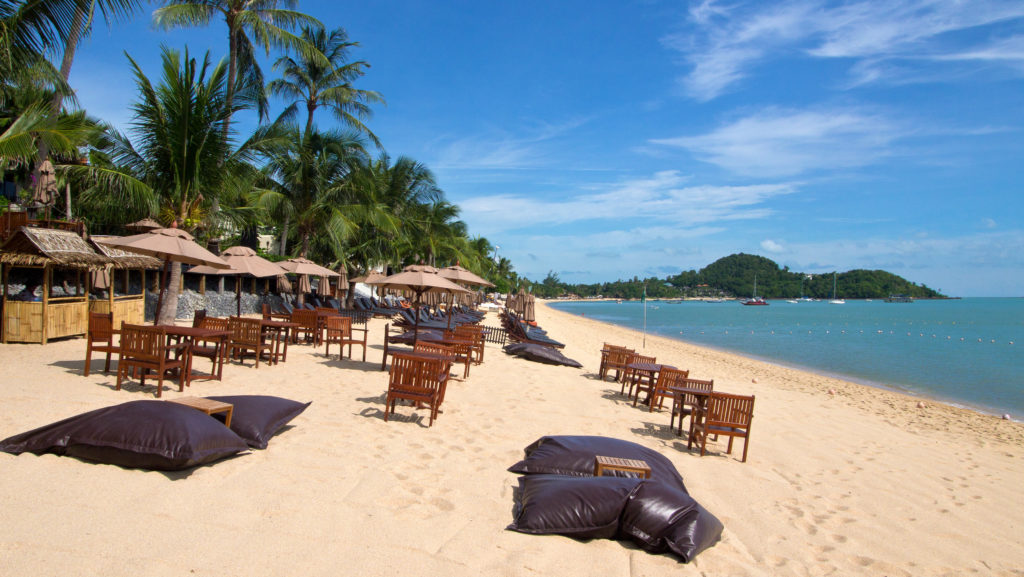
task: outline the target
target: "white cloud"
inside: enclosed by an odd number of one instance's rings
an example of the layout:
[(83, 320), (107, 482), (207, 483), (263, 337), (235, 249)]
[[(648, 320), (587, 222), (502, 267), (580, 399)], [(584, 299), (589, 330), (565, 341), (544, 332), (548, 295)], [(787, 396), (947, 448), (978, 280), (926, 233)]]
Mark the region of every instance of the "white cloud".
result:
[(643, 219), (649, 223), (647, 227), (666, 226), (681, 228), (747, 219), (762, 219), (773, 213), (765, 204), (771, 198), (796, 192), (796, 185), (787, 183), (740, 186), (686, 186), (687, 178), (675, 171), (661, 171), (649, 177), (600, 187), (595, 193), (588, 190), (594, 186), (578, 186), (577, 190), (588, 191), (571, 197), (558, 194), (477, 196), (459, 201), (463, 218), (487, 237), (499, 231), (549, 224), (568, 224), (573, 222), (603, 220), (619, 223), (627, 219)]
[(438, 169), (460, 170), (465, 169), (480, 170), (536, 168), (546, 166), (551, 163), (551, 143), (566, 135), (576, 128), (585, 124), (587, 120), (571, 120), (561, 124), (541, 124), (530, 127), (516, 127), (520, 132), (514, 134), (501, 130), (491, 130), (486, 133), (455, 138), (440, 137), (434, 144), (436, 157), (430, 161), (430, 165)]
[(770, 253), (782, 253), (786, 251), (785, 247), (781, 244), (773, 240), (769, 239), (764, 239), (760, 244), (761, 248), (766, 251)]
[(699, 136), (652, 140), (652, 143), (684, 148), (702, 160), (740, 174), (767, 177), (789, 176), (811, 171), (866, 166), (889, 154), (889, 144), (901, 135), (901, 130), (891, 121), (880, 115), (851, 110), (797, 111), (771, 108), (740, 118), (709, 133)]
[(1024, 3), (996, 1), (940, 2), (929, 0), (894, 2), (883, 0), (837, 3), (814, 0), (799, 0), (785, 3), (738, 3), (726, 8), (706, 1), (689, 12), (689, 24), (685, 30), (661, 39), (665, 46), (680, 53), (690, 69), (681, 82), (689, 96), (701, 101), (711, 100), (728, 91), (751, 73), (756, 64), (777, 54), (789, 54), (797, 50), (810, 58), (850, 60), (856, 84), (886, 80), (893, 74), (902, 72), (902, 67), (886, 65), (890, 60), (987, 60), (1021, 68), (1020, 40), (1015, 37), (981, 46), (961, 45), (968, 41), (955, 34), (1024, 18)]

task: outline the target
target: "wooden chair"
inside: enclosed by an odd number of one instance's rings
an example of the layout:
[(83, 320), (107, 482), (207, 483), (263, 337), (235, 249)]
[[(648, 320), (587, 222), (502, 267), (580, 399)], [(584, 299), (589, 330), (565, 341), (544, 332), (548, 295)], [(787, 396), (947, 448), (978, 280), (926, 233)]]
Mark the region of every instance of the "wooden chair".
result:
[(635, 354), (635, 350), (630, 348), (613, 346), (613, 348), (607, 349), (607, 352), (602, 352), (602, 357), (601, 366), (599, 370), (599, 377), (602, 381), (606, 380), (608, 372), (615, 370), (615, 381), (625, 382), (626, 365), (630, 362), (630, 357)]
[(162, 327), (122, 324), (121, 332), (116, 390), (120, 390), (124, 377), (138, 371), (141, 385), (145, 386), (145, 379), (149, 371), (153, 371), (158, 379), (156, 397), (161, 397), (164, 378), (170, 373), (177, 371), (179, 383), (179, 392), (183, 391), (189, 377), (188, 356), (189, 345), (185, 343), (173, 345), (168, 344), (166, 331)]
[[(368, 329), (353, 327), (353, 318), (334, 314), (326, 318), (325, 333), (325, 355), (329, 356), (330, 345), (335, 343), (339, 345), (339, 361), (343, 357), (345, 344), (349, 346), (349, 358), (352, 359), (352, 345), (359, 345), (363, 349), (362, 362), (366, 360), (367, 339)], [(362, 335), (359, 339), (355, 335), (359, 331)]]
[(315, 347), (320, 345), (322, 341), (322, 332), (320, 328), (318, 315), (315, 310), (301, 309), (295, 309), (291, 316), (291, 322), (300, 325), (293, 330), (293, 336), (296, 342), (301, 335), (306, 342), (312, 343)]
[(397, 400), (401, 399), (413, 401), (418, 404), (425, 404), (430, 411), (430, 417), (428, 426), (432, 426), (433, 420), (437, 417), (443, 398), (451, 362), (443, 359), (426, 359), (405, 353), (393, 353), (388, 388), (385, 399), (385, 421), (388, 421), (389, 415), (394, 413)]
[(473, 341), (472, 356), (473, 364), (481, 364), (484, 358), (485, 344), (484, 327), (480, 325), (470, 324), (455, 326), (454, 332), (455, 338)]
[[(636, 406), (641, 388), (649, 392), (653, 385), (652, 380), (649, 375), (640, 372), (634, 369), (630, 369), (628, 365), (634, 363), (641, 363), (656, 364), (656, 357), (632, 353), (628, 353), (626, 360), (622, 365), (622, 385), (620, 388), (620, 394), (626, 394), (627, 398), (633, 397), (634, 401), (633, 405)], [(630, 391), (626, 393), (627, 385)], [(634, 398), (634, 386), (636, 389)]]
[(235, 317), (230, 317), (228, 324), (231, 335), (228, 346), (228, 357), (237, 358), (244, 364), (243, 358), (246, 352), (251, 350), (255, 357), (255, 367), (258, 368), (265, 351), (268, 365), (272, 364), (273, 356), (273, 345), (265, 341), (260, 319)]
[(204, 309), (200, 309), (195, 311), (193, 319), (193, 327), (200, 327), (203, 320), (207, 315), (207, 311)]
[(119, 352), (120, 346), (113, 343), (113, 336), (117, 332), (113, 327), (112, 313), (90, 313), (87, 332), (87, 349), (83, 376), (89, 376), (92, 352), (106, 353), (104, 373), (109, 373), (110, 369), (111, 354)]
[(742, 462), (746, 462), (755, 397), (713, 392), (708, 397), (706, 408), (698, 410), (694, 415), (691, 427), (691, 434), (687, 444), (688, 450), (699, 437), (701, 448), (701, 456), (705, 456), (707, 436), (712, 435), (723, 435), (729, 437), (727, 453), (731, 454), (733, 439), (739, 437), (744, 438), (744, 448)]
[(476, 345), (474, 340), (467, 335), (460, 336), (453, 331), (446, 331), (444, 334), (445, 338), (443, 344), (451, 349), (454, 353), (455, 357), (453, 361), (464, 365), (463, 380), (469, 377), (470, 367), (473, 363), (474, 349)]
[[(213, 367), (210, 374), (217, 374), (219, 379), (218, 366), (222, 366), (225, 357), (227, 356), (228, 346), (217, 346), (217, 344), (210, 345), (208, 341), (200, 339), (196, 342), (193, 341), (190, 353), (193, 358), (196, 357), (206, 358), (212, 361)], [(196, 326), (200, 328), (222, 331), (230, 331), (230, 322), (228, 318), (210, 317), (205, 316)]]
[(632, 349), (626, 347), (605, 343), (604, 342), (601, 352), (601, 356), (598, 374), (601, 380), (605, 380), (609, 369), (607, 365), (609, 354), (616, 351), (627, 351), (630, 353), (636, 352)]
[(682, 429), (683, 419), (687, 416), (691, 416), (691, 432), (692, 430), (693, 420), (692, 416), (695, 409), (703, 405), (703, 401), (699, 399), (693, 394), (685, 394), (675, 393), (670, 389), (677, 388), (682, 388), (697, 389), (705, 391), (709, 393), (713, 391), (714, 380), (705, 380), (685, 378), (677, 380), (670, 385), (669, 391), (673, 397), (673, 401), (670, 422), (670, 431), (674, 425), (675, 417), (679, 417), (678, 435), (682, 435)]
[(679, 387), (684, 386), (678, 383), (687, 380), (689, 371), (676, 369), (668, 367), (663, 367), (659, 372), (657, 378), (652, 386), (648, 396), (649, 412), (653, 412), (655, 404), (661, 409), (665, 398), (674, 396), (670, 389), (673, 387)]

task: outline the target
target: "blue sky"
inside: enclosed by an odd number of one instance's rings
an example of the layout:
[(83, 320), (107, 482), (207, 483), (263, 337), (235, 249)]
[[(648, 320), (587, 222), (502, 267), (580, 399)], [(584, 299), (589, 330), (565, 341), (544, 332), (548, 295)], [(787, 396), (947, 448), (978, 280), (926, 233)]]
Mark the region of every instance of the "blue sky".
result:
[[(459, 1), (304, 2), (298, 7), (362, 44), (353, 55), (373, 65), (358, 86), (381, 92), (387, 100), (369, 123), (392, 156), (407, 155), (431, 167), (450, 200), (460, 206), (471, 233), (489, 238), (520, 274), (539, 281), (551, 270), (570, 283), (677, 274), (737, 252), (760, 254), (796, 271), (818, 273), (862, 268), (887, 270), (954, 296), (1024, 296), (1024, 3), (1017, 1), (684, 2), (676, 1)], [(226, 56), (226, 29), (222, 21), (200, 30), (164, 32), (151, 29), (149, 9), (130, 23), (97, 27), (80, 51), (71, 78), (82, 105), (93, 114), (126, 128), (136, 91), (123, 51), (135, 57), (152, 78), (159, 77), (159, 45)], [(321, 126), (334, 125), (327, 114), (316, 119)]]

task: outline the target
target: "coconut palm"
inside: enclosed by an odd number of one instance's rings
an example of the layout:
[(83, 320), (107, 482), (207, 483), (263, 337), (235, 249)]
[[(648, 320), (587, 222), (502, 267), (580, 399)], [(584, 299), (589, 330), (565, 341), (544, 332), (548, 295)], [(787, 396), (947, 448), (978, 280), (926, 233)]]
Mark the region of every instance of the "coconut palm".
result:
[[(297, 4), (296, 0), (162, 0), (162, 6), (153, 13), (154, 25), (164, 29), (170, 29), (209, 25), (214, 18), (222, 17), (228, 29), (229, 55), (226, 102), (230, 110), (235, 95), (234, 88), (239, 73), (249, 77), (250, 84), (264, 86), (263, 76), (256, 59), (255, 48), (260, 46), (268, 55), (271, 48), (296, 50), (313, 59), (319, 58), (317, 51), (289, 30), (301, 25), (323, 27), (318, 20), (306, 14), (292, 10)], [(266, 112), (266, 99), (261, 95), (257, 102), (257, 109), (262, 117)]]
[(283, 77), (269, 83), (268, 90), (273, 94), (292, 101), (283, 114), (294, 113), (299, 103), (304, 104), (306, 111), (305, 131), (312, 131), (315, 111), (322, 107), (329, 109), (335, 117), (350, 128), (367, 135), (380, 149), (380, 141), (363, 122), (373, 114), (368, 104), (385, 102), (380, 94), (374, 91), (355, 89), (353, 82), (364, 75), (370, 65), (364, 61), (349, 61), (349, 50), (360, 45), (349, 40), (344, 29), (327, 30), (304, 27), (301, 34), (302, 39), (321, 53), (326, 60), (319, 58), (311, 58), (304, 54), (282, 56), (274, 63), (274, 69), (280, 71)]
[[(229, 105), (227, 98), (227, 65), (225, 60), (213, 65), (208, 52), (201, 62), (191, 57), (187, 50), (181, 56), (177, 51), (165, 48), (162, 55), (162, 80), (156, 86), (131, 57), (140, 99), (133, 105), (134, 118), (130, 130), (134, 139), (111, 129), (108, 133), (109, 142), (95, 166), (80, 169), (92, 174), (101, 186), (86, 192), (84, 201), (95, 203), (102, 200), (120, 207), (121, 211), (140, 210), (160, 212), (164, 222), (177, 221), (184, 229), (193, 229), (199, 224), (197, 217), (210, 199), (207, 193), (223, 189), (226, 180), (253, 161), (274, 135), (269, 128), (261, 129), (239, 147), (232, 149), (231, 140), (223, 137), (223, 128), (233, 113), (252, 104), (256, 89), (241, 82), (235, 88), (236, 99)], [(177, 308), (177, 291), (169, 291), (158, 316), (158, 323), (172, 322)], [(180, 282), (181, 266), (171, 266), (169, 284), (174, 287)]]

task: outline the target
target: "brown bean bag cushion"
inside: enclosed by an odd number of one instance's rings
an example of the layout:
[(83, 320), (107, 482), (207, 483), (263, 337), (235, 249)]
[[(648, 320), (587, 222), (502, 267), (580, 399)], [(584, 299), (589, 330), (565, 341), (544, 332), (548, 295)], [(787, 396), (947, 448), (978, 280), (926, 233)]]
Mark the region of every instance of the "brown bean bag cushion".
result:
[(643, 482), (631, 495), (621, 514), (618, 539), (629, 538), (644, 550), (653, 553), (673, 552), (685, 562), (692, 560), (698, 553), (711, 546), (720, 538), (723, 527), (722, 523), (682, 490), (652, 480)]
[[(311, 403), (304, 403), (280, 397), (259, 395), (241, 395), (237, 396), (211, 396), (210, 399), (234, 405), (230, 428), (252, 448), (266, 449), (270, 439), (293, 419), (304, 411)], [(214, 415), (222, 419), (225, 415)]]
[[(645, 461), (651, 469), (652, 479), (658, 480), (686, 491), (682, 478), (670, 460), (656, 451), (635, 443), (619, 439), (597, 436), (544, 436), (525, 448), (525, 458), (508, 469), (510, 472), (532, 474), (553, 474), (575, 476), (593, 476), (596, 455)], [(611, 471), (612, 475), (629, 476), (629, 472)]]
[(139, 400), (91, 411), (8, 438), (0, 442), (0, 450), (14, 454), (29, 452), (36, 454), (52, 453), (130, 468), (161, 470), (180, 470), (211, 462), (247, 450), (246, 442), (216, 419), (198, 410), (175, 403), (152, 400)]
[(519, 479), (519, 487), (515, 494), (514, 519), (507, 529), (533, 534), (559, 534), (579, 539), (614, 538), (619, 530), (619, 517), (630, 495), (640, 483), (640, 479), (634, 478), (600, 477), (570, 477), (555, 475), (527, 475)]
[(533, 343), (514, 343), (504, 347), (504, 351), (508, 354), (529, 360), (546, 364), (561, 365), (577, 368), (581, 368), (582, 364), (565, 356), (559, 351), (553, 348)]

